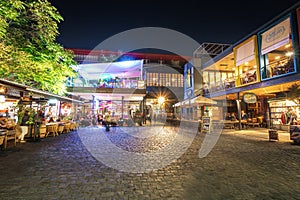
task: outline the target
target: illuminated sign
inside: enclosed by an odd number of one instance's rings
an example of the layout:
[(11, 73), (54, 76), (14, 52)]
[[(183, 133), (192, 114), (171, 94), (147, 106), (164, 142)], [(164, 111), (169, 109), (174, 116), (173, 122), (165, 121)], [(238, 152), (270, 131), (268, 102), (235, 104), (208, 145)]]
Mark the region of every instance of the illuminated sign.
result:
[(3, 86), (0, 86), (0, 94), (5, 94), (7, 92), (7, 88)]
[(283, 26), (279, 26), (281, 27), (277, 27), (272, 30), (266, 37), (266, 42), (268, 43), (272, 42), (277, 39), (282, 37), (282, 36), (285, 32), (285, 27)]
[(243, 96), (243, 101), (246, 103), (256, 103), (257, 101), (257, 96), (253, 93), (245, 93)]
[(6, 99), (4, 95), (0, 95), (0, 103), (4, 103)]

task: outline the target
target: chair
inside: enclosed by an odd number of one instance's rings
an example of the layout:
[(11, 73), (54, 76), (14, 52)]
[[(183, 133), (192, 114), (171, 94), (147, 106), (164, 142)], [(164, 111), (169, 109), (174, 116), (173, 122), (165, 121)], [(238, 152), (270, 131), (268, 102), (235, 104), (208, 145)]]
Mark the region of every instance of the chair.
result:
[(70, 126), (70, 131), (72, 131), (76, 130), (76, 124), (75, 123), (71, 123)]
[(260, 127), (263, 127), (263, 117), (261, 116), (262, 117), (257, 117), (258, 121)]
[(260, 124), (257, 119), (258, 118), (252, 118), (251, 123), (248, 125), (252, 125), (252, 127), (256, 126), (259, 127), (260, 125)]
[(58, 134), (63, 134), (64, 129), (64, 125), (63, 124), (59, 124), (58, 127), (58, 131), (57, 129)]
[(46, 137), (47, 132), (47, 128), (45, 124), (41, 124), (40, 127), (40, 138), (42, 138)]
[(47, 138), (51, 133), (52, 135), (53, 136), (57, 136), (58, 134), (57, 129), (58, 131), (58, 124), (50, 124), (52, 125), (47, 125), (47, 129), (46, 127), (47, 131), (46, 136)]
[(79, 128), (79, 122), (75, 122), (75, 130), (78, 130)]
[(0, 145), (1, 145), (5, 146), (4, 145), (6, 134), (6, 130), (0, 130)]
[(71, 124), (70, 123), (66, 123), (64, 126), (64, 132), (69, 133), (70, 131), (70, 126)]
[(17, 136), (15, 128), (15, 126), (13, 130), (7, 130), (5, 135), (4, 144), (4, 149), (8, 148), (7, 147), (7, 142), (11, 140), (13, 140), (14, 144), (14, 147), (16, 147), (17, 140)]

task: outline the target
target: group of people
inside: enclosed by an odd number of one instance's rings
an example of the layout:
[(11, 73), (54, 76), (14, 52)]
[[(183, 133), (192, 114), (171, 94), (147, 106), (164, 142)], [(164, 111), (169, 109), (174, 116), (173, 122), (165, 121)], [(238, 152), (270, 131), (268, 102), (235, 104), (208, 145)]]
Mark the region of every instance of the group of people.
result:
[(237, 120), (236, 116), (234, 112), (230, 113), (228, 112), (227, 114), (226, 112), (225, 119), (226, 120), (236, 121)]
[(28, 129), (30, 121), (34, 121), (35, 124), (40, 125), (42, 122), (44, 118), (44, 113), (40, 110), (34, 115), (32, 119), (31, 120), (30, 112), (27, 110), (25, 110), (23, 115), (21, 118), (19, 123), (17, 125), (14, 120), (9, 119), (6, 117), (4, 117), (0, 118), (0, 128), (3, 129), (10, 130), (15, 129), (17, 138), (21, 143), (25, 143), (25, 135), (27, 135), (29, 131)]
[[(228, 113), (230, 112), (226, 113), (225, 118), (225, 120), (228, 120), (235, 121), (239, 119), (237, 118), (235, 113), (234, 112), (230, 113)], [(248, 118), (248, 117), (247, 113), (243, 110), (241, 110), (241, 120), (247, 120)]]
[(25, 122), (29, 121), (29, 118), (30, 116), (28, 111), (25, 111), (20, 123), (20, 126), (17, 126), (16, 125), (14, 121), (7, 119), (9, 118), (4, 117), (0, 118), (0, 129), (9, 130), (11, 130), (15, 128), (15, 125), (17, 130), (17, 139), (22, 143), (26, 142), (25, 141), (24, 137), (28, 132), (28, 124)]
[[(138, 109), (134, 110), (131, 108), (128, 109), (128, 113), (129, 121), (124, 122), (126, 123), (130, 123), (129, 122), (133, 123), (137, 123), (141, 126), (143, 125), (141, 124), (146, 124), (147, 121), (152, 122), (152, 117), (151, 117), (153, 113), (151, 106), (147, 106), (144, 110), (144, 112), (142, 112), (139, 110)], [(112, 126), (116, 125), (117, 122), (114, 122), (114, 113), (110, 111), (108, 111), (103, 114), (100, 113), (94, 116), (93, 119), (95, 119), (95, 122), (92, 122), (92, 124), (97, 125), (102, 125), (108, 127), (108, 125), (112, 125)], [(121, 117), (119, 120), (119, 123), (122, 123), (121, 126), (123, 123), (123, 119)]]
[(282, 124), (297, 125), (298, 123), (297, 119), (297, 115), (294, 110), (289, 110), (286, 112), (282, 112), (281, 116), (281, 120)]

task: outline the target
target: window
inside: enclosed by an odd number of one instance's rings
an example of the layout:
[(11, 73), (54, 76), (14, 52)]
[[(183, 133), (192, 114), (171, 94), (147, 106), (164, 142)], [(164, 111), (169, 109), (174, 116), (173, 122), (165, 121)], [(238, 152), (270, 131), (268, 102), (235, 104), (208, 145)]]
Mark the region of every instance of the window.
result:
[(293, 42), (291, 38), (291, 31), (290, 18), (286, 18), (286, 19), (264, 32), (259, 35), (261, 40), (261, 65), (262, 79), (270, 78), (290, 73), (295, 71), (294, 63), (294, 59)]
[(257, 50), (255, 40), (256, 42), (256, 38), (254, 35), (253, 37), (249, 39), (237, 47), (234, 48), (235, 55), (236, 59), (236, 66), (238, 70), (237, 77), (238, 75), (240, 85), (242, 85), (257, 82), (258, 78), (257, 77), (257, 72), (258, 68), (257, 61), (254, 56), (257, 55)]
[(186, 88), (188, 88), (192, 87), (192, 68), (190, 68), (187, 70), (187, 74), (186, 77), (187, 75), (186, 80)]

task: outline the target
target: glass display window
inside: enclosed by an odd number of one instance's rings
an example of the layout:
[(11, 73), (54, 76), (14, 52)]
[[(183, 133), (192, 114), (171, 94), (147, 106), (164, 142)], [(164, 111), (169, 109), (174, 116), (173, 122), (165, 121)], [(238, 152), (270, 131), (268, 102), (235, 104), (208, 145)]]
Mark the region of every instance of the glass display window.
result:
[(215, 92), (225, 89), (229, 89), (235, 87), (235, 76), (234, 72), (230, 71), (203, 71), (203, 90), (204, 94)]
[(257, 66), (255, 58), (254, 60), (248, 61), (247, 62), (243, 64), (238, 67), (239, 71), (238, 75), (239, 77), (240, 85), (243, 85), (251, 83), (257, 82)]
[(235, 81), (236, 83), (235, 79), (235, 75), (234, 72), (227, 72), (227, 77), (224, 81), (224, 88), (227, 89), (234, 88), (235, 86)]
[(193, 75), (192, 69), (194, 68), (191, 67), (187, 69), (186, 80), (186, 88), (188, 88), (192, 87), (192, 73)]
[(271, 123), (272, 125), (277, 124), (284, 124), (290, 125), (294, 123), (292, 117), (292, 116), (296, 116), (295, 118), (296, 120), (299, 119), (300, 115), (300, 110), (298, 104), (297, 105), (294, 101), (288, 100), (284, 100), (280, 101), (276, 100), (274, 101), (270, 101), (269, 103), (270, 111)]
[(274, 77), (284, 75), (295, 72), (294, 59), (294, 47), (292, 37), (291, 21), (290, 16), (276, 25), (270, 28), (266, 31), (259, 34), (261, 46), (260, 53), (261, 55), (260, 60), (262, 79), (265, 79)]
[(257, 50), (257, 36), (253, 36), (248, 39), (234, 48), (235, 62), (236, 69), (237, 83), (239, 85), (243, 85), (253, 83), (259, 81), (259, 77), (258, 72), (259, 72), (257, 55), (258, 55)]

